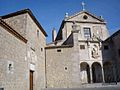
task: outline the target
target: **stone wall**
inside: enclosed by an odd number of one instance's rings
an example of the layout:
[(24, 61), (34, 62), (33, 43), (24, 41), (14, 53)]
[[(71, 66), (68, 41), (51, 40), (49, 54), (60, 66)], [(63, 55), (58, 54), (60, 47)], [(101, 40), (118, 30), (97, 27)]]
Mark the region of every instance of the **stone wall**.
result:
[[(45, 88), (45, 52), (44, 48), (46, 45), (46, 38), (44, 34), (42, 33), (40, 29), (28, 13), (24, 13), (26, 14), (21, 14), (16, 16), (7, 18), (3, 20), (7, 23), (13, 28), (21, 35), (27, 39), (28, 41), (25, 47), (26, 49), (23, 50), (27, 51), (25, 53), (21, 51), (21, 53), (19, 49), (18, 49), (17, 53), (24, 54), (25, 54), (25, 55), (27, 62), (27, 67), (24, 72), (27, 75), (26, 86), (27, 89), (25, 89), (26, 90), (29, 90), (30, 84), (29, 86), (30, 79), (29, 81), (30, 70), (34, 71), (33, 74), (34, 81), (33, 82), (33, 88), (36, 90), (40, 90), (41, 88)], [(13, 48), (16, 47), (17, 47), (17, 44), (19, 44), (18, 42), (16, 45), (16, 46), (14, 44)], [(11, 50), (11, 53), (15, 52), (14, 51), (15, 50)], [(18, 63), (22, 63), (23, 62), (19, 61)], [(26, 65), (22, 64), (23, 66), (24, 68), (25, 66)], [(21, 54), (21, 58), (23, 58), (23, 57)], [(22, 69), (22, 68), (18, 66), (18, 67)], [(7, 36), (5, 35), (4, 35), (5, 37)], [(14, 43), (15, 42), (11, 41), (12, 42)], [(22, 44), (19, 45), (23, 46), (22, 45)], [(7, 47), (10, 48), (10, 46)], [(20, 90), (24, 90), (24, 89), (22, 89)], [(0, 47), (2, 47), (1, 45)], [(2, 53), (1, 51), (0, 53)], [(17, 74), (19, 74), (18, 72)], [(2, 55), (3, 57), (3, 54)]]
[[(106, 70), (106, 74), (107, 72), (106, 77), (107, 75), (108, 74), (113, 80), (111, 80), (115, 82), (116, 81), (120, 82), (120, 72), (119, 68), (120, 64), (120, 56), (119, 52), (120, 48), (120, 41), (119, 43), (120, 35), (118, 30), (115, 34), (114, 32), (114, 35), (110, 36), (107, 40), (103, 42), (102, 54), (103, 58), (103, 64), (109, 63), (111, 65), (105, 65), (107, 66), (104, 65), (105, 68), (107, 68), (107, 70), (104, 69), (105, 72)], [(104, 46), (106, 46), (107, 44), (108, 48), (107, 51), (106, 49), (105, 51)]]
[(120, 34), (118, 30), (118, 34), (115, 34), (117, 35), (112, 38), (112, 43), (111, 41), (110, 45), (113, 45), (111, 53), (113, 54), (113, 63), (115, 66), (117, 77), (116, 76), (118, 82), (119, 81), (120, 83)]
[[(72, 34), (72, 38), (68, 39), (69, 40), (73, 40), (73, 47), (65, 48), (67, 46), (61, 46), (55, 47), (57, 46), (49, 47), (49, 45), (46, 49), (46, 66), (47, 84), (48, 88), (67, 88), (79, 87), (84, 83), (88, 83), (88, 78), (89, 80), (89, 84), (91, 80), (91, 83), (94, 80), (96, 82), (101, 82), (103, 81), (102, 77), (103, 73), (102, 70), (103, 68), (102, 59), (103, 61), (102, 56), (101, 47), (101, 42), (97, 41), (79, 41), (79, 33), (77, 32), (73, 32)], [(93, 67), (95, 67), (95, 72), (94, 77), (95, 75), (96, 79), (100, 79), (99, 80), (92, 79), (93, 78), (91, 69), (93, 69)], [(81, 65), (81, 63), (86, 63), (88, 66), (89, 71), (87, 71), (87, 67), (86, 65), (84, 70), (83, 69), (82, 71), (80, 67), (84, 68)], [(82, 45), (85, 47), (81, 49), (80, 46)], [(89, 79), (87, 73), (88, 74), (89, 72), (89, 77), (91, 74), (91, 78), (90, 76)], [(84, 71), (86, 73), (86, 75), (83, 75)], [(65, 43), (63, 44), (67, 44), (69, 43)], [(98, 68), (97, 66), (98, 64), (99, 66)], [(68, 42), (70, 42), (69, 41), (65, 41)], [(67, 70), (65, 69), (66, 67), (67, 69)], [(95, 66), (93, 66), (94, 64)]]
[(34, 64), (35, 68), (34, 73), (34, 83), (33, 81), (34, 85), (34, 89), (36, 90), (40, 90), (41, 88), (45, 88), (45, 51), (44, 47), (46, 46), (46, 37), (44, 35), (34, 22), (31, 17), (27, 14), (27, 23), (26, 30), (27, 34), (26, 37), (28, 40), (27, 47), (27, 51), (28, 55), (27, 58), (28, 56), (29, 65), (32, 64)]
[(50, 88), (67, 88), (80, 87), (80, 69), (78, 61), (78, 54), (77, 56), (78, 52), (76, 55), (75, 49), (74, 47), (60, 48), (61, 47), (58, 48), (46, 49), (46, 67), (47, 83), (47, 87)]
[(28, 86), (27, 88), (27, 81), (29, 76), (27, 76), (28, 64), (26, 58), (26, 44), (14, 36), (6, 30), (1, 26), (0, 27), (0, 87), (4, 88), (4, 90), (27, 90)]
[(19, 33), (24, 37), (26, 36), (26, 30), (27, 18), (27, 14), (23, 14), (19, 15), (12, 17), (4, 19), (4, 21), (8, 24)]

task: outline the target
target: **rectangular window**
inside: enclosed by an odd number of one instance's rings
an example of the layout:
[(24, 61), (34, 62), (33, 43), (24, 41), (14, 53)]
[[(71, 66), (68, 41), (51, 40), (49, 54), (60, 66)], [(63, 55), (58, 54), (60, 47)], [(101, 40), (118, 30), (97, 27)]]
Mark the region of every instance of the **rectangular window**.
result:
[(108, 50), (109, 49), (108, 45), (104, 45), (104, 50)]
[(37, 30), (37, 37), (39, 37), (39, 30)]
[(41, 51), (43, 51), (43, 48), (41, 48)]
[(80, 45), (80, 49), (85, 49), (85, 45)]
[(84, 30), (84, 37), (87, 38), (87, 39), (91, 37), (91, 32), (90, 28), (85, 27)]
[(57, 52), (61, 52), (61, 49), (58, 49)]

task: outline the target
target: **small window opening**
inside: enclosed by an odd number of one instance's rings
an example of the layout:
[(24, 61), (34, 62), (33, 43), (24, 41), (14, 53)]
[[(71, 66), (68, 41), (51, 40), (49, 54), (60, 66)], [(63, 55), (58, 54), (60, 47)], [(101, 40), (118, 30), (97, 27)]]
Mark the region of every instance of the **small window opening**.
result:
[(80, 45), (80, 49), (85, 49), (85, 45)]
[(108, 45), (104, 45), (104, 50), (108, 50), (109, 49)]
[(8, 67), (10, 72), (12, 69), (12, 64), (8, 64), (10, 65)]
[(43, 51), (43, 48), (41, 48), (41, 51)]
[(65, 67), (65, 70), (67, 70), (67, 67)]
[(57, 52), (61, 52), (61, 49), (58, 49)]
[(83, 19), (87, 19), (89, 18), (85, 15), (84, 14)]
[(39, 30), (37, 30), (37, 37), (39, 37)]

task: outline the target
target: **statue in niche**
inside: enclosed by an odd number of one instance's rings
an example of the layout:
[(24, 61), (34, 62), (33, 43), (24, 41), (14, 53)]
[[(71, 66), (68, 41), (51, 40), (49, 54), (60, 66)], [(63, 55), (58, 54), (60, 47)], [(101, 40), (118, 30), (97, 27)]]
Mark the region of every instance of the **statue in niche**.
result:
[(92, 57), (94, 58), (98, 58), (99, 56), (98, 52), (98, 48), (95, 44), (92, 48)]

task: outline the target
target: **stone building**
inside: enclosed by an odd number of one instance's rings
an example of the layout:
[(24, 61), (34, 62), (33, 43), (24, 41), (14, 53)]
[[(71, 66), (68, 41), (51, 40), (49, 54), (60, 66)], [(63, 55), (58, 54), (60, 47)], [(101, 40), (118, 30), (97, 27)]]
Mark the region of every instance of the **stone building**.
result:
[[(105, 82), (103, 66), (102, 47), (102, 41), (104, 41), (107, 37), (108, 39), (109, 34), (106, 26), (106, 22), (100, 17), (98, 17), (84, 10), (71, 16), (66, 15), (65, 19), (63, 20), (58, 33), (56, 37), (56, 39), (53, 39), (54, 42), (47, 45), (46, 50), (46, 69), (47, 75), (46, 73), (47, 79), (47, 87), (55, 87), (60, 88), (64, 87), (65, 88), (80, 87), (81, 84), (92, 83), (100, 83)], [(54, 37), (55, 37), (55, 29), (53, 32)]]
[(119, 43), (120, 35), (120, 30), (119, 30), (116, 32), (104, 41), (103, 44), (104, 48), (105, 48), (103, 52), (103, 57), (104, 61), (102, 61), (107, 63), (103, 63), (105, 67), (104, 68), (105, 76), (106, 76), (105, 80), (108, 81), (110, 80), (106, 80), (108, 79), (107, 76), (110, 76), (111, 80), (110, 81), (115, 81), (120, 82), (120, 68), (119, 70), (120, 66), (120, 41)]
[(45, 31), (29, 9), (23, 10), (6, 15), (0, 17), (0, 88), (4, 88), (4, 90), (40, 90), (44, 88), (77, 88), (81, 87), (81, 85), (90, 83), (91, 84), (96, 83), (100, 83), (120, 81), (119, 60), (120, 49), (119, 44), (119, 37), (120, 36), (119, 31), (109, 37), (109, 35), (105, 21), (102, 17), (98, 17), (85, 10), (81, 11), (69, 17), (67, 12), (65, 18), (62, 23), (57, 34), (55, 29), (53, 29), (52, 34), (52, 39), (53, 39), (52, 43), (46, 44), (46, 37), (47, 35)]
[(45, 51), (44, 47), (46, 46), (46, 38), (47, 34), (29, 9), (25, 9), (17, 12), (2, 16), (0, 20), (0, 87), (3, 88), (5, 89), (3, 90), (40, 90), (40, 89), (45, 87)]

